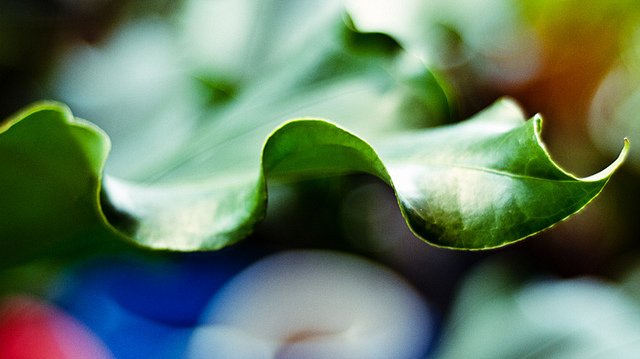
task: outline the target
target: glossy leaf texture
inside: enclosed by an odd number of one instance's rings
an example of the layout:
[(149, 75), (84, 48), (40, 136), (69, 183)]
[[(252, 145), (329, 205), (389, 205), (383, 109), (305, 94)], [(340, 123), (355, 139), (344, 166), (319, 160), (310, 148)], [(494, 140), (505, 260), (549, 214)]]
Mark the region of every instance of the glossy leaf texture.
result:
[(581, 209), (599, 194), (617, 167), (625, 160), (629, 145), (626, 139), (618, 159), (606, 169), (588, 178), (580, 179), (564, 171), (553, 162), (541, 139), (542, 118), (538, 115), (525, 122), (521, 111), (511, 100), (503, 99), (466, 122), (437, 129), (417, 131), (395, 138), (378, 150), (392, 178), (404, 215), (412, 229), (417, 235), (438, 246), (471, 249), (493, 248), (508, 244), (536, 233), (564, 219)]
[(627, 141), (618, 159), (602, 172), (585, 179), (579, 179), (561, 170), (549, 157), (540, 139), (541, 119), (537, 116), (525, 122), (520, 110), (511, 100), (503, 99), (465, 123), (390, 135), (369, 144), (360, 137), (326, 120), (303, 119), (286, 122), (265, 139), (255, 157), (253, 169), (213, 173), (208, 181), (152, 184), (126, 182), (101, 174), (102, 166), (106, 158), (110, 140), (102, 131), (73, 117), (65, 106), (53, 103), (39, 104), (10, 120), (0, 135), (2, 211), (0, 222), (4, 247), (12, 251), (36, 241), (50, 242), (92, 226), (106, 226), (145, 247), (185, 251), (217, 249), (238, 241), (249, 234), (265, 214), (268, 181), (278, 178), (286, 180), (358, 172), (374, 174), (395, 188), (400, 207), (412, 230), (426, 241), (439, 246), (461, 249), (480, 249), (498, 247), (524, 238), (548, 227), (581, 209), (599, 193), (627, 153)]

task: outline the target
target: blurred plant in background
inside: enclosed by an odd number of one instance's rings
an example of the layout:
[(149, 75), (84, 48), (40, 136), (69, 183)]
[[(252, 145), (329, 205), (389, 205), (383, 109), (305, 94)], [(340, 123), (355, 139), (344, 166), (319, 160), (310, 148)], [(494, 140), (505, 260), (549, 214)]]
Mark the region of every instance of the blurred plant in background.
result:
[[(33, 101), (50, 98), (67, 103), (76, 115), (96, 123), (110, 135), (113, 146), (105, 171), (123, 178), (150, 182), (165, 180), (161, 171), (180, 147), (198, 148), (207, 139), (191, 140), (213, 118), (224, 119), (215, 131), (232, 136), (232, 129), (222, 125), (267, 109), (282, 117), (299, 116), (301, 102), (307, 114), (331, 119), (349, 112), (366, 135), (453, 123), (472, 116), (506, 94), (517, 100), (530, 115), (539, 112), (546, 118), (544, 136), (554, 157), (565, 167), (582, 175), (604, 167), (619, 149), (620, 140), (626, 136), (632, 144), (629, 162), (612, 180), (606, 192), (580, 214), (529, 240), (489, 252), (457, 252), (425, 245), (407, 228), (392, 190), (380, 180), (366, 175), (349, 175), (270, 187), (268, 216), (246, 242), (215, 253), (152, 253), (128, 246), (111, 248), (102, 260), (79, 255), (42, 259), (0, 271), (0, 294), (26, 293), (56, 304), (85, 324), (67, 326), (95, 332), (97, 352), (106, 346), (115, 357), (174, 357), (185, 351), (211, 295), (250, 264), (278, 249), (320, 247), (356, 253), (387, 265), (408, 279), (430, 306), (425, 339), (430, 355), (438, 357), (575, 357), (587, 354), (633, 358), (640, 334), (636, 319), (638, 295), (634, 277), (625, 275), (637, 263), (638, 163), (638, 87), (640, 10), (634, 1), (443, 1), (335, 1), (325, 2), (265, 1), (146, 0), (142, 1), (11, 0), (0, 3), (0, 115), (4, 118)], [(398, 76), (418, 80), (416, 62), (396, 63), (387, 60), (401, 48), (428, 66), (445, 93), (436, 93), (423, 82), (410, 82), (387, 98), (375, 88), (393, 85), (368, 76), (374, 66), (399, 69)], [(311, 84), (324, 97), (370, 87), (327, 103), (286, 101)], [(44, 305), (29, 299), (7, 299), (3, 308)], [(0, 341), (4, 339), (14, 323), (0, 317)], [(336, 73), (344, 76), (324, 88), (316, 84)], [(193, 161), (190, 176), (201, 177), (203, 162)], [(353, 57), (339, 55), (334, 43), (343, 43)], [(407, 121), (368, 122), (370, 118), (401, 118)], [(119, 328), (136, 334), (122, 339)], [(104, 312), (117, 318), (106, 322)], [(510, 258), (511, 265), (494, 257)], [(418, 87), (430, 92), (415, 94)]]

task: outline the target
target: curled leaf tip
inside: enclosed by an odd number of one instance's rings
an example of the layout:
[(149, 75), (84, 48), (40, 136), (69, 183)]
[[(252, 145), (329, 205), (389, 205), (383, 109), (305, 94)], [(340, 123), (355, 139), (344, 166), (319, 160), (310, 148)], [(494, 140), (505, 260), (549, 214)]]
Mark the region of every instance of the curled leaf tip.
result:
[(611, 164), (601, 171), (591, 176), (582, 179), (585, 181), (595, 182), (604, 180), (608, 180), (612, 175), (625, 161), (627, 157), (629, 152), (630, 144), (629, 139), (625, 137), (623, 141), (624, 142), (623, 147), (620, 153), (616, 159)]

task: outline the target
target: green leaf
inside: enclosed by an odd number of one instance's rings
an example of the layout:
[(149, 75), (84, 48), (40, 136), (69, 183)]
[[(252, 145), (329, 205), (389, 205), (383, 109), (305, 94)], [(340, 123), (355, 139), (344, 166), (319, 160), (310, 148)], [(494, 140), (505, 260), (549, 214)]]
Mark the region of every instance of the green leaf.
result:
[[(563, 172), (550, 159), (539, 139), (540, 117), (526, 122), (520, 110), (509, 100), (503, 100), (468, 122), (426, 130), (422, 128), (448, 122), (452, 106), (440, 80), (420, 61), (404, 51), (392, 38), (380, 33), (360, 33), (343, 22), (337, 7), (311, 26), (305, 23), (294, 42), (274, 41), (289, 34), (273, 20), (261, 19), (257, 40), (247, 34), (247, 53), (238, 44), (236, 58), (247, 56), (247, 64), (218, 60), (208, 72), (198, 67), (203, 83), (211, 87), (211, 102), (199, 119), (184, 118), (184, 125), (195, 130), (177, 144), (156, 134), (171, 134), (181, 117), (163, 105), (183, 100), (163, 98), (167, 93), (180, 97), (184, 91), (162, 88), (162, 95), (146, 105), (149, 116), (141, 119), (147, 131), (126, 131), (132, 148), (143, 148), (134, 155), (118, 152), (116, 175), (106, 170), (110, 139), (98, 128), (74, 117), (66, 106), (58, 103), (37, 104), (8, 120), (0, 130), (0, 231), (4, 244), (0, 260), (7, 261), (114, 241), (123, 237), (146, 248), (188, 251), (218, 249), (248, 236), (265, 215), (269, 183), (362, 172), (376, 176), (395, 188), (401, 210), (414, 233), (435, 245), (461, 249), (493, 248), (522, 239), (556, 223), (579, 210), (597, 195), (625, 156), (628, 146), (608, 169), (583, 181)], [(81, 100), (93, 86), (89, 76), (99, 71), (99, 64), (88, 64), (76, 89)], [(119, 126), (133, 103), (120, 107), (109, 101), (98, 107), (101, 113), (116, 106), (112, 125)], [(123, 92), (134, 95), (142, 82)], [(116, 59), (129, 58), (128, 53), (117, 53)], [(229, 66), (229, 78), (219, 78)], [(112, 79), (106, 72), (96, 77)], [(81, 67), (71, 65), (72, 73)]]
[(245, 237), (264, 216), (267, 196), (266, 182), (273, 179), (294, 179), (358, 172), (371, 173), (395, 187), (402, 211), (414, 232), (429, 242), (441, 246), (462, 249), (492, 248), (516, 241), (550, 226), (582, 208), (600, 192), (627, 152), (627, 142), (619, 158), (609, 168), (587, 179), (578, 179), (562, 171), (551, 161), (540, 140), (540, 117), (524, 122), (521, 111), (511, 100), (502, 100), (466, 123), (388, 136), (373, 148), (359, 137), (325, 120), (296, 120), (287, 122), (273, 132), (261, 146), (263, 152), (253, 153), (255, 159), (232, 170), (212, 173), (210, 179), (197, 183), (133, 183), (106, 176), (100, 192), (101, 171), (109, 146), (108, 138), (98, 129), (74, 118), (64, 106), (49, 103), (37, 105), (13, 118), (2, 129), (0, 141), (2, 213), (0, 228), (10, 254), (41, 241), (52, 245), (88, 227), (99, 225), (110, 227), (141, 245), (152, 248), (190, 251), (221, 248)]
[(618, 159), (606, 169), (588, 178), (579, 179), (563, 171), (552, 161), (540, 138), (542, 119), (539, 115), (526, 122), (519, 108), (512, 102), (505, 99), (466, 122), (438, 129), (418, 131), (393, 139), (390, 144), (378, 150), (394, 182), (403, 213), (415, 233), (433, 244), (445, 247), (473, 249), (492, 248), (508, 244), (536, 233), (577, 212), (598, 195), (617, 167), (623, 162), (628, 150), (627, 139)]
[(67, 108), (55, 103), (41, 103), (34, 105), (0, 125), (0, 236), (3, 250), (0, 255), (0, 261), (3, 265), (10, 261), (19, 261), (22, 254), (29, 253), (44, 254), (59, 250), (61, 245), (66, 248), (90, 245), (94, 243), (89, 237), (72, 245), (65, 241), (68, 237), (92, 230), (100, 221), (99, 196), (101, 171), (110, 147), (109, 139), (100, 129), (89, 123), (74, 118)]
[(477, 266), (463, 282), (435, 352), (434, 357), (443, 359), (450, 358), (574, 358), (587, 357), (600, 352), (606, 357), (633, 358), (640, 348), (636, 339), (640, 333), (637, 324), (640, 319), (637, 297), (625, 292), (623, 286), (593, 278), (575, 278), (571, 279), (539, 278), (524, 280), (518, 270), (522, 268), (522, 263), (494, 259)]

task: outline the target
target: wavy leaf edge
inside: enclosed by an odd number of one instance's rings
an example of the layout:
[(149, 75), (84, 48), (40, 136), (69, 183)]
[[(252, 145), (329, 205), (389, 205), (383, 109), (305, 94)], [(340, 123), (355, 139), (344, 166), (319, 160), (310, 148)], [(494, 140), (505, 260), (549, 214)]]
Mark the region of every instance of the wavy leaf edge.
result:
[[(373, 147), (364, 139), (337, 124), (324, 119), (293, 119), (284, 122), (268, 135), (264, 142), (260, 156), (259, 180), (257, 184), (259, 192), (263, 188), (265, 200), (256, 211), (250, 214), (243, 227), (250, 227), (247, 233), (247, 228), (240, 231), (242, 235), (226, 240), (224, 244), (210, 247), (196, 246), (188, 248), (181, 248), (173, 246), (154, 247), (153, 245), (143, 244), (133, 236), (128, 235), (111, 223), (103, 208), (102, 182), (105, 177), (104, 169), (111, 143), (108, 135), (102, 129), (88, 121), (74, 117), (68, 106), (62, 103), (54, 101), (40, 101), (18, 112), (0, 125), (0, 135), (10, 130), (13, 126), (34, 113), (45, 110), (58, 111), (68, 126), (78, 126), (97, 133), (105, 143), (106, 151), (101, 161), (100, 171), (96, 175), (96, 184), (97, 192), (90, 197), (96, 199), (92, 205), (96, 210), (96, 214), (101, 225), (107, 228), (119, 237), (139, 246), (158, 250), (187, 251), (215, 250), (234, 243), (246, 237), (264, 217), (267, 205), (266, 200), (268, 196), (267, 183), (270, 176), (269, 168), (265, 168), (264, 161), (275, 139), (295, 125), (317, 123), (340, 132), (366, 148), (369, 154), (361, 152), (357, 155), (373, 157), (376, 162), (373, 166), (373, 170), (364, 170), (351, 169), (347, 172), (366, 172), (379, 178), (392, 187), (402, 214), (408, 226), (418, 237), (435, 246), (454, 249), (471, 250), (479, 250), (495, 248), (510, 244), (536, 234), (545, 229), (531, 233), (521, 238), (501, 245), (476, 248), (467, 248), (443, 245), (431, 241), (418, 233), (412, 225), (408, 211), (403, 205), (398, 191), (383, 161)], [(542, 129), (542, 115), (536, 114), (531, 120), (534, 124), (537, 143), (542, 149), (549, 160), (558, 170), (577, 181), (586, 182), (603, 182), (598, 195), (612, 175), (622, 164), (627, 156), (629, 149), (629, 140), (625, 138), (623, 147), (617, 159), (604, 169), (593, 175), (583, 178), (579, 178), (563, 170), (557, 163), (553, 161), (541, 137)], [(521, 111), (520, 106), (513, 100), (509, 98), (504, 98), (496, 102), (505, 104), (514, 105)], [(576, 211), (566, 216), (563, 220), (572, 215)], [(590, 199), (578, 211), (591, 201)]]

